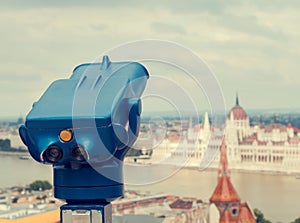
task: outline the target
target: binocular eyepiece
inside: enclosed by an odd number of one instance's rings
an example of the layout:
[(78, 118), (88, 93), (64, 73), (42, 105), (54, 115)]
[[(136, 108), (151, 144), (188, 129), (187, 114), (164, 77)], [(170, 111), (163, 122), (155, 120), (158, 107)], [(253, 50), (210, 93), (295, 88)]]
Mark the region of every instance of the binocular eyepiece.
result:
[[(42, 156), (43, 156), (43, 160), (47, 163), (51, 163), (53, 164), (57, 163), (62, 159), (63, 155), (63, 150), (59, 147), (54, 145), (50, 145), (43, 153)], [(72, 148), (71, 155), (73, 160), (76, 161), (82, 162), (88, 160), (88, 155), (85, 149), (80, 145), (77, 145)]]
[(47, 161), (45, 162), (53, 163), (57, 163), (63, 156), (63, 152), (61, 148), (57, 146), (53, 145), (52, 145), (48, 147), (42, 155), (43, 156), (43, 160)]

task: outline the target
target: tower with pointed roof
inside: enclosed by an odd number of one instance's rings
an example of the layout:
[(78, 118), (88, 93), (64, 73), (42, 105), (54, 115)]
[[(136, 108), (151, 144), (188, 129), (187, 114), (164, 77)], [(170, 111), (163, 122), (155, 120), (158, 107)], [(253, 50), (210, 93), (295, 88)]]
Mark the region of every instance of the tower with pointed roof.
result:
[(203, 125), (204, 129), (210, 130), (210, 126), (208, 114), (209, 113), (205, 112), (204, 122)]
[(219, 223), (245, 223), (243, 222), (251, 223), (255, 223), (255, 219), (254, 215), (246, 202), (242, 204), (240, 198), (231, 182), (230, 177), (230, 173), (228, 167), (227, 151), (226, 150), (225, 138), (223, 138), (222, 143), (220, 149), (220, 164), (218, 172), (218, 176), (217, 185), (210, 199), (210, 203), (214, 204), (218, 208), (220, 216)]
[(240, 106), (238, 94), (236, 94), (235, 102), (235, 106), (229, 111), (226, 123), (226, 140), (231, 144), (236, 144), (241, 141), (246, 137), (251, 134), (250, 129), (250, 121), (248, 116), (244, 109)]
[(287, 130), (288, 136), (290, 139), (294, 137), (294, 131), (293, 127), (291, 123), (291, 118), (289, 115)]
[(229, 119), (232, 112), (234, 120), (246, 120), (248, 116), (247, 115), (247, 114), (244, 109), (240, 106), (239, 102), (239, 98), (237, 93), (236, 96), (236, 101), (235, 105), (231, 110), (228, 115), (228, 117)]
[(236, 106), (239, 106), (239, 102), (238, 93), (236, 93)]
[(218, 183), (210, 199), (210, 202), (216, 205), (219, 211), (220, 215), (220, 219), (228, 219), (232, 222), (238, 222), (239, 217), (240, 205), (240, 199), (236, 191), (231, 182), (230, 178), (230, 174), (228, 168), (228, 161), (227, 157), (226, 150), (225, 138), (223, 138), (220, 150), (220, 164), (218, 172)]

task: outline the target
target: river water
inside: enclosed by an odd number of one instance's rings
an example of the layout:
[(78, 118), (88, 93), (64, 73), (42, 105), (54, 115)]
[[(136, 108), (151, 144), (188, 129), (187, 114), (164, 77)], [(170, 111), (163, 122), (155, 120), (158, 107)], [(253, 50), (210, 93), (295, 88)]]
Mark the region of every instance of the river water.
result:
[[(232, 182), (236, 189), (242, 200), (250, 203), (251, 207), (260, 209), (265, 215), (265, 217), (275, 222), (290, 222), (300, 216), (300, 179), (297, 179), (293, 176), (272, 175), (268, 174), (244, 173), (233, 172), (231, 175)], [(164, 193), (182, 196), (195, 197), (207, 201), (211, 195), (216, 185), (217, 175), (216, 171), (201, 171), (190, 169), (182, 169), (172, 176), (161, 182), (144, 186), (134, 186), (126, 185), (126, 189), (132, 189), (140, 191), (150, 191), (154, 193)], [(20, 160), (19, 157), (11, 156), (0, 156), (0, 188), (18, 185), (25, 185), (37, 179), (47, 180), (52, 182), (52, 170), (51, 166), (42, 165), (31, 160)], [(148, 173), (140, 173), (146, 175)]]

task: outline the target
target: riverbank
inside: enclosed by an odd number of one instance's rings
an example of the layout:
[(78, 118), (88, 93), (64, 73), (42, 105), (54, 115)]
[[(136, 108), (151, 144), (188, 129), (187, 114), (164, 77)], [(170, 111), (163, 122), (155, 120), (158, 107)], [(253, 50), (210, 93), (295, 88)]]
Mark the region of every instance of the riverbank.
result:
[(0, 156), (20, 156), (18, 157), (24, 156), (28, 156), (30, 155), (28, 151), (20, 152), (12, 152), (4, 151), (0, 151)]
[[(237, 173), (254, 174), (278, 176), (292, 176), (299, 177), (300, 175), (300, 171), (299, 169), (299, 173), (292, 173), (281, 171), (272, 171), (258, 170), (254, 170), (236, 169), (230, 169), (230, 171), (232, 174)], [(198, 170), (200, 169), (196, 167), (191, 167), (185, 166), (187, 167), (182, 167), (183, 169), (192, 170), (204, 171), (215, 172), (217, 173), (218, 169), (218, 168), (209, 167), (202, 170)]]
[[(230, 169), (230, 172), (234, 174), (235, 173), (257, 174), (264, 175), (284, 176), (293, 176), (298, 178), (300, 175), (300, 171), (299, 169), (299, 173), (290, 173), (282, 171), (273, 171), (255, 170), (236, 169)], [(0, 151), (0, 156), (10, 156), (25, 157), (30, 156), (29, 152), (28, 151), (20, 152), (14, 152)], [(206, 168), (203, 170), (199, 170), (199, 168), (195, 167), (185, 166), (179, 169), (196, 170), (197, 170), (201, 172), (203, 171), (216, 172), (218, 171), (218, 168), (210, 167)]]

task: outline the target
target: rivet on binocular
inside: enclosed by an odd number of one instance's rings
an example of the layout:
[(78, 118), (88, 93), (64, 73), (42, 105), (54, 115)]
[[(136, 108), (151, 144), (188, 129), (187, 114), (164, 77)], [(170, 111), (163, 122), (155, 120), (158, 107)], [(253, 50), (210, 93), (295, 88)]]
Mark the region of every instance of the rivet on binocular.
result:
[(59, 134), (59, 138), (62, 140), (60, 141), (67, 142), (71, 141), (73, 137), (73, 133), (72, 130), (68, 129), (66, 129), (62, 130)]

